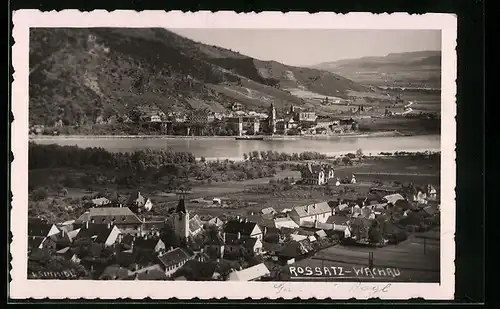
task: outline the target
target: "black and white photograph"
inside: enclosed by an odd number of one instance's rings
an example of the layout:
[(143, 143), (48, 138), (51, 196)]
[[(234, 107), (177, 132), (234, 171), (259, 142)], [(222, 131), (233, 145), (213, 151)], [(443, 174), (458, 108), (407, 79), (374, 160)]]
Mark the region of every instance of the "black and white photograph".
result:
[[(15, 114), (14, 151), (20, 171), (13, 170), (13, 184), (20, 183), (11, 220), (22, 226), (13, 232), (18, 271), (20, 296), (39, 297), (58, 294), (62, 297), (88, 297), (108, 292), (119, 293), (116, 297), (210, 297), (252, 297), (331, 297), (328, 286), (339, 287), (339, 297), (419, 297), (425, 294), (453, 296), (454, 256), (454, 198), (455, 20), (444, 15), (420, 16), (377, 15), (365, 23), (374, 27), (359, 28), (356, 13), (333, 25), (323, 24), (303, 28), (288, 14), (281, 15), (282, 27), (265, 27), (275, 18), (262, 13), (239, 19), (218, 13), (193, 14), (147, 13), (101, 12), (93, 18), (79, 11), (45, 12), (31, 11), (19, 16), (17, 48), (23, 48), (14, 68), (26, 80), (12, 104)], [(156, 294), (146, 289), (125, 295), (143, 284), (162, 290), (165, 283), (182, 291)], [(393, 27), (376, 28), (376, 18), (384, 19)], [(403, 28), (398, 21), (405, 18), (416, 26)], [(123, 291), (107, 287), (119, 282), (124, 285)], [(48, 291), (51, 283), (68, 290)], [(80, 296), (73, 284), (89, 289)], [(311, 283), (322, 283), (320, 290), (314, 292)], [(264, 21), (253, 28), (252, 18)], [(213, 290), (199, 291), (210, 282)], [(238, 292), (227, 285), (239, 283)]]

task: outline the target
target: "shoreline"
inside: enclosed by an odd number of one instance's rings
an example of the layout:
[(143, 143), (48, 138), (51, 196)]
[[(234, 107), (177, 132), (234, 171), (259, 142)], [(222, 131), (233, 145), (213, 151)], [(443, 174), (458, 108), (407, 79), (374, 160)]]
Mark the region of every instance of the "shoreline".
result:
[[(102, 139), (100, 140), (113, 139), (175, 139), (198, 140), (235, 140), (237, 136), (187, 136), (165, 135), (58, 135), (54, 136), (50, 135), (29, 135), (29, 141), (65, 140), (95, 140)], [(388, 131), (384, 132), (362, 133), (331, 135), (276, 135), (272, 136), (266, 135), (262, 135), (248, 136), (251, 138), (262, 138), (265, 140), (290, 140), (313, 139), (353, 138), (387, 137), (408, 136), (418, 136), (437, 135), (432, 133), (414, 134), (405, 134), (395, 131)]]

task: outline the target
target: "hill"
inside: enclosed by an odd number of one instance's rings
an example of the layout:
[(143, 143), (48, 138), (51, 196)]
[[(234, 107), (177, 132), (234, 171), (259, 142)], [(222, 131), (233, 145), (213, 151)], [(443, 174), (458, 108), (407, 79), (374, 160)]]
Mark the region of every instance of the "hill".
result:
[(367, 83), (375, 85), (403, 85), (408, 86), (409, 83), (429, 87), (440, 87), (441, 63), (441, 51), (420, 51), (418, 52), (392, 53), (383, 57), (366, 57), (355, 59), (349, 59), (323, 63), (313, 66), (313, 68), (325, 70), (339, 74), (352, 79), (357, 82)]
[(344, 98), (348, 96), (349, 91), (371, 91), (364, 86), (333, 73), (311, 68), (298, 68), (271, 61), (262, 61), (225, 49), (195, 42), (164, 29), (150, 28), (133, 29), (115, 28), (31, 28), (30, 33), (29, 119), (31, 123), (50, 125), (60, 119), (67, 124), (93, 123), (97, 117), (107, 118), (114, 115), (125, 114), (136, 108), (160, 109), (166, 113), (173, 111), (187, 111), (195, 109), (208, 109), (221, 112), (227, 109), (235, 102), (240, 102), (245, 108), (261, 111), (269, 107), (271, 101), (280, 109), (288, 108), (291, 104), (313, 108), (324, 108), (300, 97), (300, 90), (320, 96), (333, 96)]

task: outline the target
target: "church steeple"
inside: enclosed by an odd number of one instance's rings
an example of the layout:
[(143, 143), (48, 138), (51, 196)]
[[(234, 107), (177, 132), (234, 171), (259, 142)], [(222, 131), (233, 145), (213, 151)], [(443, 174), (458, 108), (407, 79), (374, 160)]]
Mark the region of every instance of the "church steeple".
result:
[(187, 213), (187, 209), (185, 204), (185, 200), (184, 196), (181, 196), (181, 198), (179, 200), (176, 210), (177, 213)]
[(190, 217), (186, 207), (185, 200), (184, 196), (181, 196), (178, 203), (176, 210), (174, 214), (174, 226), (175, 234), (181, 239), (187, 239), (190, 235), (189, 223)]

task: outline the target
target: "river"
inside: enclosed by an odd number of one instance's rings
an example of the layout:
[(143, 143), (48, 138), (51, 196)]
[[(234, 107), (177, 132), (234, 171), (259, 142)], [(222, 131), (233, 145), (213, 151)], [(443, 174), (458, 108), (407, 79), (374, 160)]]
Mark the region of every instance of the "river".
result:
[(331, 137), (320, 139), (287, 139), (265, 140), (237, 140), (230, 138), (202, 138), (198, 139), (186, 138), (120, 138), (106, 137), (92, 138), (66, 137), (62, 138), (34, 139), (33, 141), (39, 144), (76, 145), (83, 148), (88, 147), (101, 147), (112, 152), (131, 152), (136, 150), (145, 149), (191, 152), (197, 157), (204, 157), (208, 159), (224, 159), (239, 160), (243, 158), (243, 154), (253, 151), (273, 151), (289, 153), (299, 153), (309, 151), (317, 152), (328, 155), (344, 154), (350, 152), (355, 153), (357, 149), (362, 149), (363, 153), (376, 155), (381, 152), (410, 151), (440, 151), (440, 135), (421, 135), (423, 136), (369, 137)]

